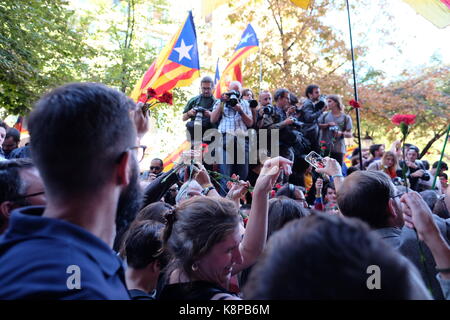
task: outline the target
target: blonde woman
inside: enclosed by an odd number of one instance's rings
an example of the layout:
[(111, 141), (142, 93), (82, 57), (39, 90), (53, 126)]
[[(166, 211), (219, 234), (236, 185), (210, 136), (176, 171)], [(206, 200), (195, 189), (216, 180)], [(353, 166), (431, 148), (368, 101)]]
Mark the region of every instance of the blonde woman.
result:
[(398, 168), (398, 159), (395, 153), (391, 151), (386, 151), (380, 161), (376, 161), (369, 165), (368, 170), (381, 171), (385, 172), (388, 175), (393, 179), (393, 178), (397, 177), (396, 171)]

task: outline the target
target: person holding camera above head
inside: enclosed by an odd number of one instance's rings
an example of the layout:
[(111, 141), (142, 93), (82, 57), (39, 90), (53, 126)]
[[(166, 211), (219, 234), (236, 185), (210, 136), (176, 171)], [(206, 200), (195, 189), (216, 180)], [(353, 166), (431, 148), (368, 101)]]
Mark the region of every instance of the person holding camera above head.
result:
[(345, 114), (343, 105), (340, 97), (336, 95), (329, 95), (327, 98), (327, 104), (330, 111), (322, 114), (318, 120), (321, 131), (321, 138), (320, 140), (325, 142), (326, 150), (330, 157), (336, 159), (342, 167), (343, 159), (346, 149), (344, 138), (352, 138), (352, 121), (351, 117)]
[[(221, 174), (231, 177), (233, 173), (239, 176), (241, 180), (246, 180), (248, 173), (248, 130), (253, 124), (252, 112), (248, 101), (241, 98), (242, 84), (238, 81), (232, 81), (229, 85), (229, 92), (222, 94), (221, 99), (215, 103), (211, 116), (211, 123), (218, 123), (218, 130), (223, 136), (223, 161), (219, 168)], [(224, 190), (222, 192), (226, 190), (226, 182), (222, 181), (222, 186)]]
[(319, 86), (312, 84), (307, 86), (305, 93), (306, 99), (301, 110), (301, 114), (299, 120), (304, 123), (303, 130), (302, 130), (305, 136), (309, 141), (311, 145), (311, 149), (316, 152), (320, 152), (319, 143), (319, 132), (318, 119), (322, 114), (326, 105), (324, 100), (325, 99), (321, 98)]
[(190, 119), (191, 120), (185, 124), (190, 135), (191, 142), (197, 137), (194, 137), (194, 127), (197, 125), (201, 126), (201, 131), (202, 137), (201, 142), (203, 142), (203, 135), (206, 130), (216, 127), (211, 124), (210, 117), (216, 100), (213, 95), (214, 87), (213, 78), (206, 76), (201, 79), (201, 94), (190, 99), (184, 109), (183, 114), (182, 120), (185, 121)]

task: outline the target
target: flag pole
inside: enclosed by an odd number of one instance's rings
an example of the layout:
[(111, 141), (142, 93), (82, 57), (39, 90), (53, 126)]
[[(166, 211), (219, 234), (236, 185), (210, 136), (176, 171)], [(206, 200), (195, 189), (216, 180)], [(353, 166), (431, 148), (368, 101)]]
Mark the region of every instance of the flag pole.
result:
[(259, 95), (261, 92), (262, 75), (262, 61), (261, 57), (262, 47), (262, 42), (260, 43), (259, 52), (259, 70), (260, 68), (259, 73)]
[[(352, 33), (350, 17), (350, 11), (349, 4), (348, 0), (346, 0), (348, 17), (349, 30), (350, 40), (351, 51), (352, 63), (353, 78), (354, 84), (354, 95), (355, 101), (358, 101), (357, 83), (356, 79), (355, 64), (354, 53), (352, 37)], [(357, 133), (358, 143), (360, 151), (359, 153), (360, 169), (363, 170), (362, 150), (361, 139), (361, 134), (360, 121), (359, 108), (354, 108), (356, 113), (357, 129)]]
[(450, 125), (449, 125), (447, 129), (446, 137), (444, 141), (444, 145), (441, 154), (440, 159), (438, 163), (436, 174), (433, 181), (432, 188), (430, 189), (434, 190), (440, 170), (442, 162), (442, 161), (445, 151), (448, 139), (449, 139)]

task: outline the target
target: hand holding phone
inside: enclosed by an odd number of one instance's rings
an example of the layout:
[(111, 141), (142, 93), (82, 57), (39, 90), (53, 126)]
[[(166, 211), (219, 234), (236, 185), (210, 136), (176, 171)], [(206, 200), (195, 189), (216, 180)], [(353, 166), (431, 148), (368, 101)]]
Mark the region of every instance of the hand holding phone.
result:
[(311, 151), (305, 158), (305, 160), (315, 168), (317, 169), (320, 168), (324, 168), (326, 164), (324, 158), (320, 156), (320, 155), (313, 151)]

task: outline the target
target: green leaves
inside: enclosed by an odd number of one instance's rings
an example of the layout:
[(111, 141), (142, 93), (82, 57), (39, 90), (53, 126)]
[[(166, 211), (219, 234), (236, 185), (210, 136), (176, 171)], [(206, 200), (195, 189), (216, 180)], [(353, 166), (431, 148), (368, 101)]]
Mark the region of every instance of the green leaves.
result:
[(0, 94), (0, 104), (11, 114), (24, 114), (30, 109), (32, 104), (46, 89), (76, 79), (77, 69), (83, 67), (82, 58), (89, 56), (89, 47), (83, 43), (82, 35), (72, 28), (71, 24), (73, 12), (66, 8), (67, 2), (60, 0), (49, 1), (51, 0), (14, 1), (0, 0)]

